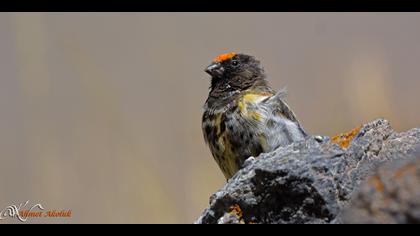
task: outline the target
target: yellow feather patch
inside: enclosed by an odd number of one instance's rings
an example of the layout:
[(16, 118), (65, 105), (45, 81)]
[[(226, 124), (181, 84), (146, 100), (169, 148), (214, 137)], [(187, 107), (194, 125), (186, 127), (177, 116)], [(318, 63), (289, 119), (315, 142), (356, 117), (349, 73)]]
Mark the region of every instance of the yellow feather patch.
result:
[(219, 112), (216, 116), (215, 120), (214, 125), (216, 128), (216, 135), (219, 136), (220, 134), (221, 117), (223, 115), (220, 113)]
[(246, 106), (241, 100), (238, 104), (239, 109), (241, 113), (244, 113), (245, 112)]
[(226, 172), (224, 172), (225, 177), (228, 179), (232, 177), (240, 167), (237, 165), (236, 158), (237, 158), (234, 153), (232, 149), (233, 148), (227, 137), (226, 131), (219, 137), (218, 141), (223, 147), (223, 154), (224, 160), (221, 164), (225, 166)]
[(268, 146), (267, 141), (267, 139), (265, 135), (264, 134), (260, 134), (259, 136), (259, 140), (264, 152), (266, 151)]
[(250, 115), (254, 120), (259, 121), (261, 120), (261, 114), (257, 112), (253, 111), (255, 112), (251, 112), (247, 115)]
[[(238, 102), (238, 106), (241, 113), (246, 113), (247, 111), (247, 104), (256, 103), (257, 103), (270, 96), (272, 96), (272, 94), (270, 93), (247, 93), (249, 94), (245, 94), (242, 99)], [(253, 116), (255, 118), (261, 119), (260, 118), (262, 117), (258, 114)]]
[(273, 94), (267, 92), (263, 93), (251, 93), (253, 92), (245, 94), (243, 98), (244, 102), (251, 103), (255, 103), (261, 101), (266, 98), (273, 95)]
[(258, 94), (245, 94), (243, 98), (244, 102), (249, 103), (250, 103), (257, 101), (259, 98), (264, 97)]

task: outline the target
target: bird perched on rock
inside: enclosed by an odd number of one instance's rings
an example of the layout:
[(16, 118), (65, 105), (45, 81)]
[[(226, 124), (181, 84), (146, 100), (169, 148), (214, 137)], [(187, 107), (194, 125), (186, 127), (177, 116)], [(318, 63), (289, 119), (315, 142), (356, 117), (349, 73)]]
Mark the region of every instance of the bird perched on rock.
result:
[(202, 127), (205, 141), (209, 146), (213, 156), (226, 178), (230, 179), (241, 167), (247, 158), (253, 156), (255, 157), (264, 152), (269, 152), (280, 146), (288, 145), (296, 141), (303, 140), (307, 135), (293, 112), (283, 100), (284, 91), (277, 92), (270, 87), (266, 79), (265, 73), (259, 61), (252, 56), (243, 54), (239, 54), (231, 52), (217, 56), (205, 70), (211, 77), (210, 91), (204, 106), (204, 113), (202, 119)]

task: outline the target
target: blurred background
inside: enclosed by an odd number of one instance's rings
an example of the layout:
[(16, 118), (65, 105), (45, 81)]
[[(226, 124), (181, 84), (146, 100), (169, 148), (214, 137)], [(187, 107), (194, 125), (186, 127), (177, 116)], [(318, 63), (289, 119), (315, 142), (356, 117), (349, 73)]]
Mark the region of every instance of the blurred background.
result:
[(401, 131), (420, 126), (419, 94), (420, 80), (420, 13), (0, 13), (0, 210), (9, 205), (23, 203), (28, 200), (32, 203), (40, 203), (47, 209), (72, 209), (72, 219), (31, 219), (30, 222), (67, 223), (192, 223), (208, 204), (210, 195), (224, 185), (225, 181), (203, 140), (201, 130), (202, 106), (207, 96), (210, 81), (203, 70), (216, 55), (230, 51), (249, 53), (262, 60), (272, 86), (277, 89), (288, 87), (287, 100), (307, 130), (314, 134), (333, 135), (347, 131), (359, 124), (381, 117), (387, 118), (396, 130)]

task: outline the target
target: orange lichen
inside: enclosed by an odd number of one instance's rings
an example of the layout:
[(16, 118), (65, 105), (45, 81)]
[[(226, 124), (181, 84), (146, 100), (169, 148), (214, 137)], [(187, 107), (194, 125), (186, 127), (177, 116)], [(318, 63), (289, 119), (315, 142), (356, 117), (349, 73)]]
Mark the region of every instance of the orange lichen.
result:
[(414, 176), (416, 175), (417, 167), (413, 164), (409, 164), (397, 170), (394, 175), (396, 179), (407, 176), (407, 175), (410, 176), (410, 175)]
[(378, 192), (383, 192), (384, 188), (384, 184), (379, 177), (375, 176), (375, 177), (370, 178), (368, 181), (369, 184), (373, 186), (376, 190)]
[(245, 224), (245, 222), (243, 218), (243, 214), (242, 210), (238, 204), (236, 204), (232, 205), (229, 209), (229, 213), (235, 216), (239, 219), (240, 224)]
[(331, 142), (338, 144), (339, 146), (343, 148), (347, 148), (352, 140), (358, 133), (362, 127), (362, 125), (359, 126), (351, 130), (350, 132), (342, 134), (337, 135), (331, 138)]
[(214, 62), (222, 62), (229, 59), (233, 58), (236, 54), (237, 53), (232, 52), (228, 53), (222, 54), (216, 57), (213, 61)]
[(229, 213), (232, 214), (236, 215), (237, 217), (241, 219), (243, 217), (243, 213), (239, 205), (237, 204), (235, 204), (231, 206), (229, 210)]

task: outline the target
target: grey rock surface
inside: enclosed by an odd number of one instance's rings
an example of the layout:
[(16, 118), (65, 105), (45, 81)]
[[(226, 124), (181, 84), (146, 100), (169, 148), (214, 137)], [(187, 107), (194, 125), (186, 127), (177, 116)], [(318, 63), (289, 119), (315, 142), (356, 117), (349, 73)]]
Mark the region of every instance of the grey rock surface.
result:
[(404, 158), (392, 162), (383, 166), (379, 167), (375, 174), (362, 184), (356, 195), (352, 199), (348, 208), (344, 210), (343, 217), (343, 223), (384, 224), (420, 224), (420, 147), (418, 150), (411, 158)]
[[(360, 184), (373, 174), (377, 167), (392, 160), (409, 158), (420, 143), (420, 129), (414, 129), (401, 133), (395, 132), (387, 120), (379, 119), (363, 126), (346, 148), (334, 143), (328, 138), (311, 137), (304, 141), (295, 143), (286, 147), (281, 147), (270, 153), (266, 153), (254, 158), (249, 158), (242, 169), (235, 174), (224, 187), (211, 196), (209, 206), (195, 222), (205, 224), (222, 223), (342, 223), (341, 216), (342, 210), (347, 207), (354, 192), (359, 188)], [(234, 204), (240, 208), (240, 215), (237, 210), (232, 214), (232, 208)]]

